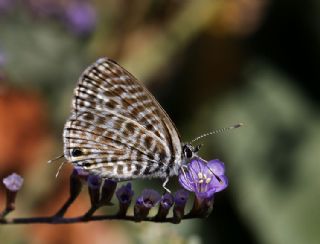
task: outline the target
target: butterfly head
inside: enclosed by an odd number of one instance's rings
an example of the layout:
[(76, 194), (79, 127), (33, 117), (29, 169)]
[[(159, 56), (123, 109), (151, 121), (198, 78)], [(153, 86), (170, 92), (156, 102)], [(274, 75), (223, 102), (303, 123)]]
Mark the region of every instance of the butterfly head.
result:
[(188, 161), (192, 159), (193, 157), (197, 156), (197, 153), (202, 145), (201, 144), (194, 147), (193, 145), (189, 144), (185, 144), (182, 149), (184, 158)]

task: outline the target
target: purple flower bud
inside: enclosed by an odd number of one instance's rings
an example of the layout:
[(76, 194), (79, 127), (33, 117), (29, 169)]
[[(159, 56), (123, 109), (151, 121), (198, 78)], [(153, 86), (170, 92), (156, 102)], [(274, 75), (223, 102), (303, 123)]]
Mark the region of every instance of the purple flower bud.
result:
[(189, 193), (185, 190), (183, 189), (178, 190), (175, 194), (174, 197), (175, 206), (183, 206), (183, 207), (185, 206), (187, 202), (189, 197)]
[(170, 209), (172, 206), (174, 202), (174, 196), (173, 198), (172, 194), (166, 193), (162, 196), (160, 203), (159, 203), (162, 208), (166, 209)]
[(67, 6), (66, 13), (66, 21), (72, 31), (77, 34), (81, 35), (85, 34), (89, 34), (94, 28), (96, 24), (96, 13), (92, 5), (84, 1), (81, 1), (77, 0), (79, 1), (74, 1), (70, 4)]
[(156, 219), (161, 220), (165, 219), (168, 214), (171, 207), (173, 206), (174, 202), (174, 197), (171, 195), (173, 194), (165, 193), (162, 197), (159, 203), (159, 208), (158, 212), (156, 216)]
[(100, 201), (101, 205), (112, 205), (111, 200), (114, 194), (117, 184), (117, 182), (113, 180), (107, 179), (105, 179), (102, 186), (101, 197)]
[(137, 198), (136, 203), (134, 209), (134, 215), (136, 219), (136, 220), (140, 220), (146, 217), (149, 213), (150, 209), (156, 205), (159, 201), (161, 197), (161, 196), (157, 191), (150, 189), (145, 189), (139, 197)]
[(89, 193), (92, 206), (94, 206), (99, 205), (100, 199), (100, 193), (101, 179), (99, 176), (93, 175), (89, 175), (87, 180)]
[(17, 193), (21, 188), (23, 184), (23, 178), (19, 175), (15, 173), (14, 173), (3, 179), (3, 184), (5, 185), (6, 189), (6, 206), (4, 210), (0, 213), (0, 218), (3, 218), (8, 214), (15, 209), (15, 201)]
[(202, 199), (210, 198), (217, 192), (224, 190), (228, 184), (228, 178), (224, 175), (225, 171), (224, 165), (221, 161), (217, 160), (212, 160), (207, 163), (200, 158), (196, 158), (191, 161), (187, 166), (187, 170), (186, 172), (182, 170), (179, 174), (179, 182), (186, 190), (190, 191), (195, 192), (197, 198)]
[(118, 199), (120, 204), (126, 204), (131, 202), (132, 198), (133, 194), (134, 196), (134, 191), (132, 190), (132, 186), (130, 182), (125, 185), (121, 186), (116, 192), (116, 195)]
[(175, 204), (173, 210), (173, 218), (175, 223), (179, 223), (183, 217), (184, 215), (184, 213), (185, 207), (189, 197), (189, 193), (185, 190), (183, 189), (181, 189), (177, 191), (174, 196), (174, 200)]
[(15, 192), (19, 191), (23, 184), (23, 178), (19, 175), (15, 173), (14, 173), (3, 179), (3, 183), (8, 190), (14, 192)]
[(134, 193), (132, 189), (131, 183), (130, 182), (125, 185), (121, 186), (116, 192), (116, 196), (119, 202), (119, 208), (118, 215), (123, 216), (125, 216), (127, 212), (129, 206), (130, 206)]

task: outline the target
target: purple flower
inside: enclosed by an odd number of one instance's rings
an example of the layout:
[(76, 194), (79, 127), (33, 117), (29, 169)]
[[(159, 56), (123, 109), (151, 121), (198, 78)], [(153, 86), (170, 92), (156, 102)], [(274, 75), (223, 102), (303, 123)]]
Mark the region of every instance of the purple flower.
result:
[(130, 182), (120, 187), (116, 192), (116, 196), (119, 202), (119, 208), (118, 215), (121, 216), (125, 216), (130, 205), (133, 197), (134, 193), (132, 189), (131, 183)]
[(185, 190), (183, 189), (181, 189), (177, 191), (174, 196), (174, 200), (175, 204), (173, 210), (173, 217), (174, 223), (179, 223), (183, 217), (184, 216), (185, 208), (187, 202), (189, 197), (189, 193)]
[(156, 219), (161, 220), (165, 219), (168, 214), (171, 207), (173, 206), (174, 202), (174, 197), (171, 195), (173, 194), (165, 193), (162, 197), (159, 203), (159, 207), (158, 212), (156, 216)]
[(174, 202), (174, 198), (171, 194), (167, 193), (165, 193), (162, 197), (159, 204), (160, 204), (161, 207), (165, 209), (170, 209), (172, 206)]
[(189, 193), (185, 190), (183, 189), (181, 189), (177, 191), (176, 192), (174, 196), (174, 201), (176, 206), (183, 206), (183, 207), (185, 206), (187, 202), (189, 197)]
[(223, 163), (217, 159), (212, 160), (207, 163), (203, 160), (199, 158), (195, 158), (187, 166), (186, 173), (182, 169), (179, 175), (179, 181), (182, 186), (187, 190), (195, 193), (198, 198), (204, 198), (202, 199), (210, 198), (217, 192), (224, 190), (228, 185), (228, 178), (224, 175), (225, 171), (225, 168)]
[(120, 204), (126, 204), (131, 203), (132, 197), (134, 194), (131, 183), (130, 182), (120, 187), (116, 192), (116, 196), (119, 201)]
[(6, 205), (5, 210), (0, 213), (0, 219), (5, 217), (8, 214), (15, 209), (15, 202), (16, 196), (18, 192), (21, 188), (23, 184), (23, 178), (19, 175), (15, 173), (14, 173), (3, 179), (3, 184), (5, 185), (6, 189)]
[(111, 200), (114, 194), (117, 184), (117, 182), (113, 180), (109, 179), (105, 179), (103, 182), (101, 194), (101, 198), (100, 201), (102, 205), (112, 205)]
[(144, 189), (140, 197), (136, 200), (136, 205), (142, 205), (147, 208), (151, 208), (155, 206), (159, 201), (161, 198), (160, 194), (156, 191), (152, 189)]
[(23, 184), (23, 178), (19, 175), (15, 173), (14, 173), (3, 179), (3, 183), (8, 190), (12, 192), (16, 192), (19, 191)]
[(87, 180), (88, 188), (89, 193), (92, 206), (97, 205), (99, 204), (100, 198), (100, 187), (102, 182), (100, 177), (99, 177), (95, 175), (89, 175)]
[(137, 221), (139, 221), (146, 217), (149, 213), (150, 209), (156, 205), (160, 200), (161, 198), (160, 194), (156, 191), (151, 189), (145, 189), (142, 193), (140, 197), (137, 198), (136, 203), (134, 207), (134, 216)]
[(1, 12), (5, 12), (7, 11), (11, 8), (14, 3), (14, 0), (0, 0), (0, 14)]
[(78, 0), (74, 1), (66, 7), (66, 21), (72, 31), (77, 34), (81, 35), (91, 33), (94, 28), (96, 24), (96, 14), (95, 10), (92, 6), (92, 5), (87, 2)]

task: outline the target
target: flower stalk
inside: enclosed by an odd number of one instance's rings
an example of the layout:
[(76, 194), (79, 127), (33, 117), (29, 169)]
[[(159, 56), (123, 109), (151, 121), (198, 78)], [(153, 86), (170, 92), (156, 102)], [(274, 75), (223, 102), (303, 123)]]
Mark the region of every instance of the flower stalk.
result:
[[(6, 188), (7, 200), (5, 209), (0, 214), (0, 224), (32, 224), (36, 223), (63, 224), (79, 223), (91, 221), (114, 220), (121, 220), (138, 222), (143, 221), (162, 223), (172, 223), (176, 224), (186, 219), (205, 218), (211, 213), (214, 201), (214, 195), (218, 192), (224, 190), (228, 184), (228, 180), (225, 174), (224, 164), (218, 160), (212, 160), (207, 162), (199, 158), (194, 158), (185, 168), (184, 172), (180, 172), (179, 181), (184, 189), (177, 190), (174, 195), (166, 193), (162, 196), (156, 191), (151, 189), (146, 189), (137, 197), (133, 208), (134, 212), (133, 216), (128, 214), (128, 210), (133, 200), (134, 192), (130, 183), (123, 185), (116, 190), (117, 184), (114, 180), (103, 180), (97, 176), (91, 175), (79, 168), (74, 169), (70, 177), (70, 188), (69, 197), (60, 209), (55, 215), (46, 217), (14, 218), (7, 218), (8, 213), (15, 209), (15, 198), (22, 185), (23, 181), (22, 177), (14, 174), (4, 179), (3, 182)], [(64, 217), (65, 213), (79, 195), (81, 191), (83, 183), (83, 179), (86, 179), (91, 203), (90, 209), (84, 214), (77, 217), (68, 218)], [(118, 201), (118, 212), (114, 214), (93, 215), (98, 208), (105, 205), (112, 205), (111, 200), (114, 194)], [(189, 197), (189, 192), (194, 192), (195, 197), (191, 210), (187, 213), (186, 208)], [(159, 204), (158, 210), (155, 216), (149, 216), (150, 210)], [(167, 216), (172, 209), (172, 217)]]
[(80, 193), (82, 188), (82, 184), (79, 173), (77, 169), (74, 169), (69, 179), (69, 186), (70, 188), (69, 193), (69, 197), (65, 203), (57, 212), (57, 213), (53, 216), (57, 218), (59, 217), (63, 217), (68, 209), (72, 204), (78, 196)]

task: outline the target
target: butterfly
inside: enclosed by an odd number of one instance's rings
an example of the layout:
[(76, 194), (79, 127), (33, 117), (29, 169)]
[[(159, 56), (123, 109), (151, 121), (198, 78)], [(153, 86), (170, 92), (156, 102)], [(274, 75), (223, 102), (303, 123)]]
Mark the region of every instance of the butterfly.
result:
[(98, 176), (119, 181), (140, 178), (160, 178), (164, 180), (163, 187), (168, 191), (166, 185), (170, 177), (178, 174), (180, 169), (189, 162), (192, 158), (196, 157), (200, 146), (195, 147), (188, 143), (183, 143), (176, 127), (168, 115), (154, 97), (141, 82), (116, 62), (108, 58), (100, 58), (83, 72), (78, 81), (73, 97), (71, 115), (65, 124), (63, 133), (64, 147), (64, 158), (75, 166)]

